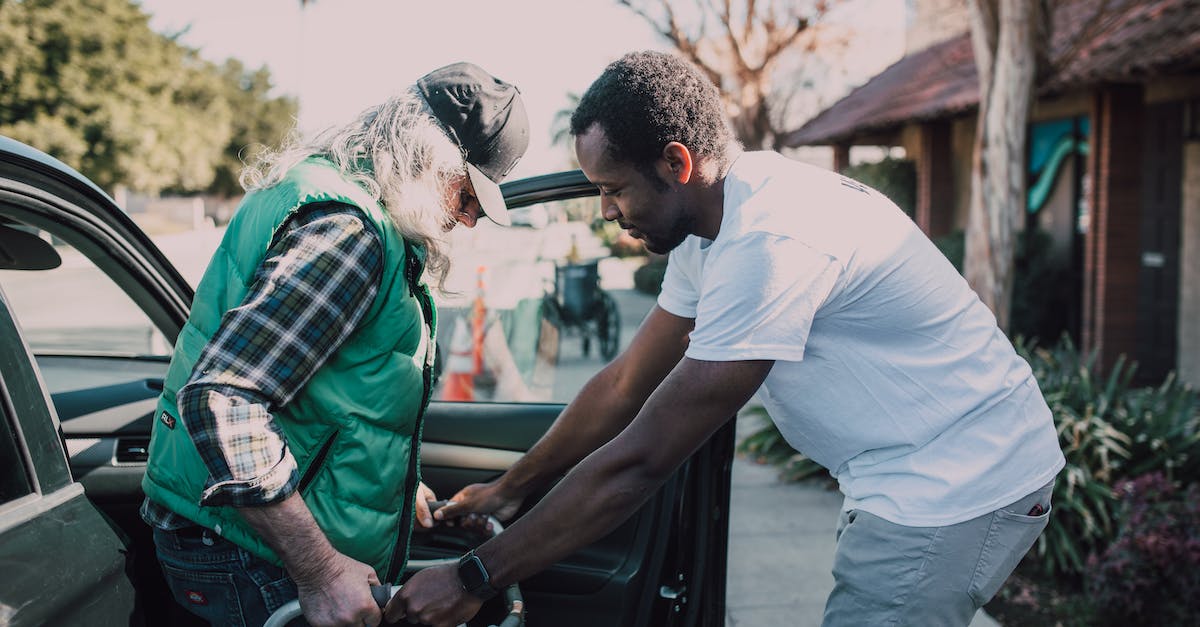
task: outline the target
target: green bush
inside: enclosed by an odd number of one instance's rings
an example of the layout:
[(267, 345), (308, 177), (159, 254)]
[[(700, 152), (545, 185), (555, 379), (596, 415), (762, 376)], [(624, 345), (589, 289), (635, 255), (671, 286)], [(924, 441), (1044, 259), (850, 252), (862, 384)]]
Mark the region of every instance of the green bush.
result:
[(633, 277), (635, 289), (647, 294), (656, 295), (661, 292), (661, 288), (667, 265), (667, 256), (651, 255), (645, 264), (635, 270)]
[(915, 214), (916, 192), (916, 174), (915, 165), (912, 160), (888, 158), (878, 162), (857, 164), (845, 168), (841, 174), (872, 187), (890, 199), (908, 215), (912, 218)]
[(1059, 476), (1054, 495), (1055, 514), (1037, 544), (1036, 553), (1046, 574), (1078, 577), (1085, 572), (1088, 556), (1104, 550), (1115, 538), (1118, 503), (1112, 486), (1147, 472), (1157, 471), (1191, 482), (1196, 481), (1196, 457), (1200, 455), (1200, 418), (1197, 414), (1197, 393), (1171, 376), (1162, 385), (1152, 388), (1134, 388), (1130, 385), (1136, 369), (1121, 359), (1102, 377), (1093, 357), (1084, 357), (1066, 335), (1052, 348), (1035, 349), (1018, 340), (1017, 348), (1031, 366), (1053, 415), (1067, 464)]
[(605, 220), (597, 217), (591, 224), (591, 231), (601, 239), (604, 246), (608, 248), (612, 256), (622, 258), (636, 256), (645, 256), (647, 252), (642, 241), (631, 236), (621, 228), (618, 223)]
[[(1010, 324), (1010, 336), (1015, 337), (1037, 338), (1047, 342), (1055, 341), (1066, 329), (1068, 324), (1067, 316), (1071, 309), (1071, 299), (1077, 296), (1063, 286), (1068, 284), (1070, 270), (1054, 253), (1054, 240), (1048, 232), (1037, 230), (1030, 234), (1018, 232), (1014, 254), (1014, 269)], [(961, 274), (965, 252), (965, 236), (961, 229), (932, 240), (935, 245)]]
[(787, 482), (795, 482), (822, 472), (824, 468), (806, 456), (796, 451), (786, 442), (764, 407), (760, 405), (752, 405), (743, 410), (743, 415), (753, 416), (757, 421), (756, 429), (738, 443), (737, 451), (746, 455), (757, 462), (773, 465), (780, 468), (780, 480)]
[[(1017, 350), (1029, 363), (1050, 409), (1067, 464), (1055, 483), (1054, 514), (1030, 556), (1039, 571), (1049, 576), (1079, 581), (1088, 568), (1088, 558), (1105, 550), (1117, 536), (1119, 503), (1113, 485), (1152, 471), (1186, 484), (1200, 482), (1200, 399), (1195, 390), (1171, 376), (1158, 387), (1138, 388), (1130, 386), (1136, 369), (1121, 359), (1102, 376), (1093, 357), (1083, 355), (1066, 335), (1055, 346), (1039, 348), (1023, 340), (1016, 341)], [(759, 417), (759, 425), (739, 442), (738, 451), (757, 461), (779, 466), (782, 480), (797, 480), (817, 474), (822, 468), (790, 447), (761, 406), (750, 406), (746, 411)]]

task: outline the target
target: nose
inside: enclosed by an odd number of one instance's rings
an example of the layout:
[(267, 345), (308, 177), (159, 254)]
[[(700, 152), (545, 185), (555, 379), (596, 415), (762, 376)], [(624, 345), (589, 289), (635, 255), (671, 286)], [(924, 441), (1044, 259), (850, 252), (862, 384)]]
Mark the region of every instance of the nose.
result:
[(608, 221), (617, 221), (621, 216), (621, 212), (615, 201), (602, 194), (601, 197), (601, 212), (604, 219)]
[(469, 228), (474, 228), (478, 222), (479, 214), (474, 211), (468, 210), (460, 211), (457, 215), (457, 222)]

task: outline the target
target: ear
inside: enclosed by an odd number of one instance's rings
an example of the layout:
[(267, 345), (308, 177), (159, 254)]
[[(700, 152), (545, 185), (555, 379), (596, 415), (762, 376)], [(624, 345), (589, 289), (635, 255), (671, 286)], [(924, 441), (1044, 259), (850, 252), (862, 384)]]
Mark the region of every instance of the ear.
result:
[(689, 150), (685, 145), (673, 141), (664, 146), (659, 164), (660, 174), (668, 180), (678, 184), (687, 184), (690, 180), (693, 170), (693, 161)]

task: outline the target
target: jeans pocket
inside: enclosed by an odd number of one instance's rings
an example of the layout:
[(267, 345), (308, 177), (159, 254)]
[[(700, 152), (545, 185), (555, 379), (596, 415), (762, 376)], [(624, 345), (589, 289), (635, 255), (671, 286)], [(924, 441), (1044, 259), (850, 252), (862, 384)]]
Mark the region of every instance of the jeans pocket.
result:
[(227, 572), (192, 570), (178, 567), (164, 560), (161, 565), (168, 585), (177, 602), (192, 613), (214, 625), (244, 626), (245, 622), (242, 614), (240, 597), (233, 574)]
[[(1052, 484), (1024, 498), (1011, 506), (997, 510), (991, 514), (991, 520), (979, 559), (969, 587), (969, 594), (979, 607), (987, 603), (997, 592), (1032, 546), (1048, 523), (1051, 508), (1050, 501)], [(1033, 505), (1040, 506), (1036, 514), (1032, 513)]]
[(284, 569), (262, 558), (257, 557), (242, 549), (239, 551), (245, 573), (253, 583), (262, 602), (262, 606), (267, 615), (273, 612), (286, 603), (298, 598), (298, 592), (295, 584)]

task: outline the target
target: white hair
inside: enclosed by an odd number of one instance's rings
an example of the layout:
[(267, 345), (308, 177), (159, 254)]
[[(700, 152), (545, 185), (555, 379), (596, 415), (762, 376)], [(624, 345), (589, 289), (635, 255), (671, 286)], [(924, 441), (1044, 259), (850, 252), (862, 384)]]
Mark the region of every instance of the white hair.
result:
[(461, 149), (447, 134), (419, 93), (412, 88), (362, 112), (348, 124), (323, 131), (311, 140), (305, 141), (296, 133), (277, 151), (265, 151), (241, 173), (240, 182), (247, 191), (269, 187), (281, 181), (289, 169), (311, 156), (327, 157), (348, 179), (355, 181), (383, 206), (398, 232), (409, 242), (423, 246), (427, 252), (426, 271), (440, 288), (450, 267), (444, 227), (450, 212), (457, 208), (446, 205), (458, 197), (450, 192), (452, 186), (461, 185), (466, 175), (464, 156)]

